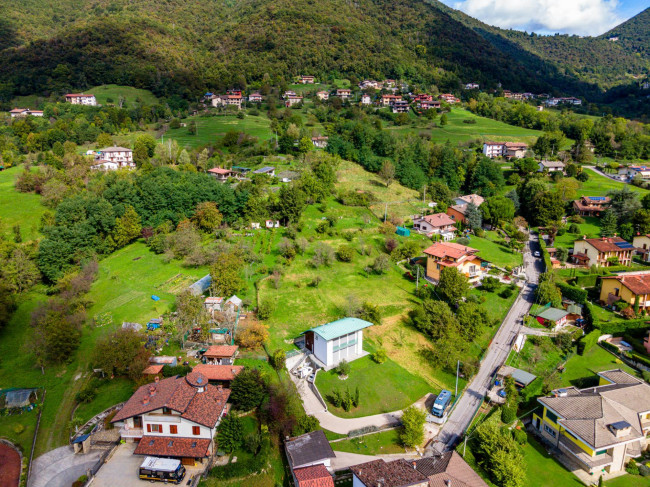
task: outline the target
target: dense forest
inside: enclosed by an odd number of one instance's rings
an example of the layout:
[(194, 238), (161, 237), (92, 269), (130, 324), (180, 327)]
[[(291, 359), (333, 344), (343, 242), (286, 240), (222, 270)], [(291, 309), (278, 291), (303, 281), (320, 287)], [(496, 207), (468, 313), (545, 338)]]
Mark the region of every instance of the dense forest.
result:
[[(562, 38), (532, 39), (527, 47), (496, 31), (482, 32), (476, 25), (466, 25), (440, 4), (415, 1), (364, 0), (352, 3), (341, 0), (283, 0), (270, 4), (264, 0), (250, 0), (234, 3), (182, 1), (158, 2), (153, 9), (149, 0), (97, 2), (63, 1), (35, 8), (29, 1), (21, 0), (0, 6), (0, 61), (0, 100), (7, 100), (17, 94), (58, 93), (106, 83), (114, 83), (150, 89), (159, 96), (179, 94), (193, 100), (205, 90), (260, 82), (266, 77), (276, 81), (309, 72), (323, 79), (346, 76), (352, 78), (397, 78), (423, 84), (435, 84), (441, 91), (458, 90), (462, 82), (478, 82), (485, 88), (501, 86), (513, 90), (560, 93), (598, 98), (600, 87), (618, 82), (623, 68), (639, 72), (648, 65), (643, 59), (626, 56), (610, 42), (598, 40), (585, 50), (577, 46), (564, 64), (558, 64), (548, 51), (568, 48), (575, 41)], [(587, 69), (585, 59), (590, 59), (595, 66)]]

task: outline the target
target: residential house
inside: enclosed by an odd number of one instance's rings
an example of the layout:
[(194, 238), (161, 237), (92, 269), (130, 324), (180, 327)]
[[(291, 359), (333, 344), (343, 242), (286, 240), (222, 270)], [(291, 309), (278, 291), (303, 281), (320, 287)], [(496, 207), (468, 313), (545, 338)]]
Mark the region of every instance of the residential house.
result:
[(434, 234), (442, 234), (445, 241), (454, 239), (456, 230), (455, 221), (445, 213), (438, 213), (413, 219), (413, 228), (420, 233), (430, 236)]
[(642, 259), (648, 263), (650, 260), (650, 234), (641, 235), (637, 234), (633, 239), (632, 243), (635, 248), (637, 255), (641, 255)]
[(115, 170), (123, 168), (131, 169), (135, 169), (136, 165), (133, 161), (133, 154), (131, 149), (120, 147), (108, 147), (97, 151), (91, 169), (98, 170)]
[(221, 311), (224, 298), (222, 297), (206, 297), (204, 301), (204, 307), (208, 312)]
[(382, 89), (383, 83), (373, 80), (365, 80), (361, 82), (358, 85), (361, 90), (372, 88), (373, 89)]
[(396, 80), (392, 79), (385, 79), (381, 84), (383, 88), (387, 89), (391, 89), (396, 87)]
[(210, 458), (215, 451), (215, 435), (217, 426), (229, 409), (227, 403), (231, 390), (219, 386), (209, 385), (206, 377), (197, 372), (192, 372), (185, 377), (170, 377), (140, 387), (123, 406), (111, 421), (120, 431), (121, 439), (128, 442), (139, 442), (133, 454), (149, 456), (177, 458), (185, 465), (194, 465), (197, 461), (201, 463)]
[(265, 223), (266, 228), (279, 228), (280, 226), (280, 222), (277, 220), (266, 220)]
[(505, 147), (503, 143), (499, 142), (485, 142), (483, 146), (483, 154), (490, 158), (502, 157), (505, 152)]
[(392, 113), (408, 113), (410, 108), (408, 102), (404, 100), (397, 100), (399, 101), (394, 101), (392, 105)]
[(293, 94), (295, 95), (290, 95), (286, 96), (285, 101), (285, 107), (289, 107), (303, 103), (303, 97), (300, 95)]
[(650, 308), (650, 271), (641, 271), (639, 272), (629, 272), (611, 276), (605, 276), (601, 277), (601, 282), (600, 301), (607, 305), (612, 305), (619, 300), (628, 303), (634, 308), (638, 307), (639, 311), (644, 311)]
[(67, 103), (81, 105), (96, 106), (97, 104), (95, 96), (91, 94), (66, 94), (65, 99)]
[(337, 89), (336, 92), (336, 96), (340, 97), (342, 100), (346, 100), (351, 97), (352, 92), (351, 91), (350, 89)]
[(582, 197), (578, 200), (573, 201), (573, 208), (576, 214), (582, 216), (600, 216), (604, 211), (608, 209), (611, 203), (611, 198), (606, 196), (580, 196)]
[(315, 80), (315, 77), (313, 76), (301, 76), (300, 79), (300, 83), (303, 84), (314, 84)]
[(154, 356), (150, 357), (149, 362), (150, 364), (167, 366), (174, 367), (178, 365), (177, 357), (173, 356), (165, 356), (161, 355), (159, 356)]
[(425, 250), (424, 253), (427, 257), (426, 277), (436, 283), (439, 281), (441, 269), (447, 267), (455, 267), (459, 272), (467, 277), (470, 282), (476, 282), (482, 278), (487, 271), (488, 262), (475, 254), (479, 251), (470, 247), (450, 242), (437, 242)]
[(413, 99), (414, 102), (419, 105), (420, 102), (425, 101), (433, 101), (433, 95), (425, 94), (417, 94)]
[(479, 89), (480, 85), (477, 83), (469, 83), (465, 84), (465, 90)]
[(43, 111), (39, 110), (34, 110), (19, 108), (15, 108), (9, 111), (11, 118), (17, 118), (31, 116), (39, 117), (43, 117)]
[(151, 364), (143, 370), (142, 375), (156, 377), (161, 378), (164, 365), (162, 364)]
[(442, 94), (438, 96), (440, 97), (438, 98), (449, 104), (453, 104), (461, 102), (459, 101), (461, 100), (451, 94)]
[(321, 464), (312, 466), (299, 468), (293, 470), (294, 482), (295, 487), (335, 487), (334, 481), (332, 476), (325, 466)]
[(256, 93), (251, 93), (248, 97), (248, 101), (252, 103), (260, 103), (263, 101), (263, 97), (262, 96), (259, 92), (254, 92)]
[(235, 106), (241, 110), (243, 98), (240, 90), (236, 92), (229, 92), (228, 94), (216, 96), (213, 96), (212, 101), (212, 106), (216, 107)]
[(361, 104), (364, 105), (371, 105), (372, 103), (372, 99), (370, 95), (366, 93), (363, 93), (361, 97)]
[(264, 174), (274, 178), (275, 175), (275, 167), (270, 166), (266, 166), (253, 171), (253, 174)]
[(415, 461), (415, 469), (428, 478), (430, 487), (488, 487), (488, 485), (469, 465), (456, 451), (449, 451), (441, 455), (431, 456), (421, 458)]
[(549, 307), (544, 309), (544, 310), (537, 314), (536, 319), (541, 325), (548, 327), (552, 330), (556, 330), (567, 324), (569, 312), (565, 310), (552, 307)]
[(380, 105), (383, 107), (387, 107), (392, 106), (393, 103), (397, 101), (402, 101), (402, 97), (400, 95), (396, 95), (384, 94), (383, 96), (382, 94), (380, 101)]
[(209, 383), (217, 385), (221, 385), (226, 388), (229, 388), (231, 383), (239, 373), (244, 370), (245, 367), (240, 365), (224, 365), (202, 364), (197, 364), (192, 370), (205, 376)]
[(329, 92), (327, 91), (320, 91), (316, 94), (318, 98), (318, 99), (322, 101), (325, 101), (329, 99)]
[(417, 470), (417, 462), (403, 459), (399, 459), (388, 462), (382, 459), (379, 459), (350, 467), (353, 476), (352, 487), (429, 487), (429, 477)]
[(542, 412), (533, 414), (533, 426), (545, 441), (550, 444), (574, 463), (596, 478), (603, 472), (608, 473), (622, 472), (630, 459), (640, 457), (647, 446), (646, 436), (650, 433), (650, 385), (619, 369), (597, 373), (600, 378), (599, 386), (582, 389), (570, 387), (553, 391), (553, 395), (537, 398), (543, 408)]
[(609, 261), (617, 262), (620, 265), (630, 265), (632, 254), (634, 250), (634, 246), (630, 243), (619, 237), (605, 237), (588, 239), (585, 237), (574, 242), (573, 253), (571, 257), (575, 263), (585, 265), (589, 267), (593, 265), (606, 267), (615, 264)]
[(456, 205), (466, 205), (470, 203), (474, 204), (476, 207), (480, 207), (483, 203), (485, 199), (481, 196), (476, 194), (468, 194), (470, 195), (465, 195), (457, 197), (453, 200)]
[(555, 172), (560, 171), (563, 175), (565, 172), (566, 167), (564, 163), (560, 161), (549, 161), (545, 160), (540, 162), (539, 163), (539, 167), (538, 172)]
[(212, 175), (217, 181), (222, 182), (226, 182), (230, 178), (236, 178), (239, 174), (231, 169), (227, 169), (218, 167), (207, 170), (208, 174)]
[(232, 365), (238, 352), (238, 345), (211, 345), (203, 354), (202, 359), (202, 363), (206, 364), (223, 365)]
[(316, 137), (312, 137), (311, 139), (314, 146), (314, 147), (321, 148), (323, 149), (327, 147), (328, 143), (328, 137), (326, 136), (318, 136)]
[(418, 108), (422, 110), (436, 109), (440, 109), (442, 104), (438, 101), (434, 100), (425, 100), (417, 103)]
[(528, 145), (524, 143), (510, 142), (501, 143), (499, 142), (485, 142), (483, 148), (483, 154), (490, 158), (501, 157), (509, 158), (510, 159), (515, 158), (519, 159), (525, 157), (528, 149)]
[(479, 195), (472, 194), (455, 198), (455, 204), (449, 207), (448, 208), (446, 213), (457, 223), (465, 223), (467, 210), (470, 203), (478, 208), (485, 200)]
[(329, 370), (337, 365), (344, 359), (349, 362), (368, 354), (363, 349), (363, 329), (372, 326), (372, 323), (356, 318), (347, 317), (342, 319), (313, 328), (303, 333), (305, 337), (305, 347), (313, 354), (310, 358), (323, 368)]
[[(331, 465), (331, 459), (336, 457), (323, 431), (317, 430), (312, 432), (295, 437), (289, 438), (285, 441), (285, 448), (286, 456), (294, 478), (294, 485), (311, 485), (309, 484), (299, 484), (299, 479), (306, 480), (307, 473), (300, 470), (311, 467), (321, 467), (318, 472), (324, 475), (322, 468), (326, 471)], [(312, 476), (317, 472), (313, 470), (308, 473)]]
[(623, 166), (618, 169), (618, 175), (620, 179), (625, 180), (632, 180), (638, 177), (644, 180), (650, 179), (650, 167), (643, 165), (632, 165), (628, 166)]

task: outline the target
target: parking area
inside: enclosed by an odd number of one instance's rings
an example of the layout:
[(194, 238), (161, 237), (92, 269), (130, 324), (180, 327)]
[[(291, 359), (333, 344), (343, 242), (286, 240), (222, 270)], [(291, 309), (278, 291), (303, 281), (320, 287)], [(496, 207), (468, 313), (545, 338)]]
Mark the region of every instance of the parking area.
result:
[[(145, 481), (141, 481), (138, 476), (139, 468), (145, 457), (138, 455), (132, 455), (137, 445), (134, 443), (125, 443), (118, 446), (112, 457), (98, 471), (92, 484), (95, 487), (141, 487), (145, 485)], [(187, 473), (181, 485), (187, 485), (194, 475), (198, 475), (203, 470), (203, 466), (193, 467), (186, 466)]]

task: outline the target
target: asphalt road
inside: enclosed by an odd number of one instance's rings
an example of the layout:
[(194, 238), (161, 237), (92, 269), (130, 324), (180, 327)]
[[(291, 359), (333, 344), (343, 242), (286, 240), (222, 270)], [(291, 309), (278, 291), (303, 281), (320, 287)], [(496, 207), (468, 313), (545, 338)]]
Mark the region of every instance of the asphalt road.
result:
[(524, 315), (528, 313), (534, 301), (534, 292), (540, 275), (544, 269), (543, 259), (532, 256), (535, 251), (541, 251), (538, 240), (538, 236), (531, 234), (530, 240), (527, 244), (524, 254), (524, 264), (527, 278), (527, 282), (501, 325), (489, 347), (478, 372), (466, 390), (462, 395), (439, 434), (437, 439), (429, 449), (428, 454), (440, 453), (453, 449), (469, 426), (476, 411), (483, 400), (494, 374), (505, 361), (510, 351), (515, 338), (521, 329)]

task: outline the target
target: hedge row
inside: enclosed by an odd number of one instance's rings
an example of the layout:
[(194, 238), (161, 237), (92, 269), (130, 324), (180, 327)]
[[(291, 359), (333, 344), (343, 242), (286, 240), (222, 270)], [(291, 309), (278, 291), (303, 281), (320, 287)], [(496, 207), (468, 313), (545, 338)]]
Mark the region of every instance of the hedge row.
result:
[(598, 278), (602, 276), (595, 274), (588, 274), (590, 275), (578, 276), (574, 279), (575, 285), (581, 288), (588, 288), (595, 287), (597, 283)]
[(549, 253), (548, 253), (546, 244), (543, 238), (539, 237), (539, 243), (542, 251), (542, 255), (545, 265), (545, 271), (549, 271), (553, 268)]
[(620, 321), (609, 323), (599, 323), (597, 326), (594, 322), (594, 328), (599, 328), (602, 334), (622, 334), (627, 332), (636, 331), (648, 328), (647, 319), (642, 319), (640, 320), (634, 320)]
[(577, 303), (582, 304), (586, 303), (588, 294), (587, 291), (578, 287), (572, 286), (564, 282), (560, 281), (556, 283), (561, 292), (563, 297), (574, 301)]

